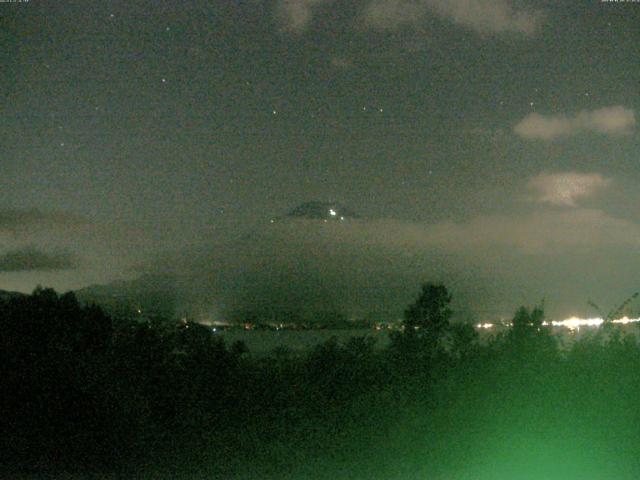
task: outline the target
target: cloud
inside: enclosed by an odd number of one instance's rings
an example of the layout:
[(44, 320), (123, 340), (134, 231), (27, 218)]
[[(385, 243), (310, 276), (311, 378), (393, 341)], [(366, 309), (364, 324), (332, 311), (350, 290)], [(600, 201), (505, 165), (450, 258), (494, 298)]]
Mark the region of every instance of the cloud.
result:
[(555, 255), (577, 253), (601, 248), (625, 245), (639, 247), (640, 226), (632, 222), (611, 216), (598, 209), (573, 209), (561, 211), (542, 211), (520, 216), (501, 215), (479, 216), (465, 223), (442, 223), (430, 227), (424, 231), (426, 242), (441, 245), (445, 248), (455, 251), (476, 251), (486, 248), (511, 248), (520, 253)]
[(612, 106), (595, 110), (591, 112), (582, 112), (578, 115), (577, 120), (578, 124), (583, 128), (596, 131), (605, 134), (624, 134), (629, 133), (636, 123), (635, 114), (633, 110), (625, 108), (621, 106)]
[(280, 0), (277, 4), (277, 14), (283, 25), (286, 30), (298, 34), (303, 32), (310, 26), (314, 14), (314, 10), (320, 5), (330, 3), (334, 0)]
[[(361, 21), (368, 27), (380, 30), (394, 30), (405, 27), (420, 27), (429, 15), (435, 15), (477, 32), (493, 34), (510, 32), (531, 35), (539, 28), (542, 18), (542, 12), (535, 10), (527, 10), (513, 7), (508, 0), (365, 0)], [(287, 31), (300, 34), (309, 28), (319, 7), (335, 2), (335, 0), (278, 0), (276, 4), (276, 16)]]
[(13, 231), (26, 229), (41, 228), (49, 228), (63, 226), (77, 226), (85, 224), (89, 222), (83, 217), (76, 214), (64, 212), (45, 212), (35, 209), (6, 209), (0, 211), (0, 231), (5, 230)]
[(590, 111), (582, 111), (573, 117), (569, 117), (565, 115), (552, 115), (546, 116), (535, 113), (531, 113), (514, 126), (514, 132), (519, 136), (525, 139), (532, 140), (538, 139), (547, 141), (562, 137), (566, 137), (583, 132), (595, 132), (608, 135), (620, 135), (630, 133), (636, 124), (635, 111), (621, 106), (612, 106)]
[(366, 7), (364, 13), (364, 22), (370, 27), (381, 30), (394, 30), (406, 26), (415, 26), (422, 20), (427, 12), (426, 2), (406, 0), (372, 0)]
[[(26, 292), (30, 291), (38, 284), (48, 285), (62, 291), (91, 284), (131, 277), (130, 266), (142, 262), (154, 252), (166, 250), (169, 245), (175, 246), (179, 237), (172, 234), (166, 226), (159, 226), (155, 229), (149, 226), (115, 220), (99, 222), (92, 221), (80, 215), (68, 212), (19, 209), (0, 210), (0, 266), (3, 288)], [(196, 241), (191, 237), (190, 242)]]
[[(539, 254), (556, 255), (577, 253), (581, 250), (596, 250), (602, 247), (640, 246), (640, 225), (611, 215), (599, 209), (583, 208), (566, 209), (544, 209), (528, 213), (480, 215), (463, 222), (446, 221), (430, 224), (419, 222), (409, 222), (392, 219), (368, 220), (354, 220), (347, 223), (323, 223), (312, 220), (298, 220), (278, 224), (254, 237), (248, 246), (254, 250), (237, 256), (247, 263), (254, 257), (255, 264), (264, 267), (256, 258), (261, 256), (259, 245), (270, 253), (265, 258), (281, 254), (283, 263), (290, 264), (293, 269), (298, 261), (293, 259), (299, 257), (326, 259), (342, 253), (344, 257), (375, 254), (381, 259), (424, 253), (475, 257), (491, 251), (500, 256), (509, 252), (516, 254)], [(609, 180), (600, 178), (584, 188), (585, 195), (608, 184)]]
[(506, 0), (372, 0), (364, 10), (364, 21), (371, 27), (383, 30), (393, 30), (405, 26), (420, 26), (425, 16), (431, 13), (450, 20), (455, 23), (480, 33), (499, 33), (512, 32), (530, 35), (534, 34), (539, 27), (542, 17), (541, 12), (513, 8)]
[(570, 172), (553, 174), (543, 173), (533, 177), (528, 183), (528, 188), (534, 192), (534, 200), (541, 203), (547, 203), (552, 205), (574, 207), (576, 206), (576, 199), (589, 197), (599, 190), (607, 188), (611, 183), (611, 179), (604, 178), (602, 175), (593, 173), (589, 174)]
[(44, 252), (33, 247), (26, 247), (21, 249), (10, 251), (0, 256), (0, 272), (48, 271), (66, 270), (76, 268), (76, 263), (74, 257), (67, 253), (54, 253), (52, 254)]
[(598, 209), (575, 208), (568, 210), (546, 210), (516, 215), (480, 215), (464, 222), (445, 221), (434, 224), (427, 224), (386, 220), (372, 221), (349, 227), (349, 231), (340, 232), (339, 242), (348, 243), (370, 249), (390, 249), (395, 251), (440, 253), (461, 256), (479, 257), (495, 255), (501, 257), (510, 254), (538, 254), (551, 255), (572, 254), (599, 249), (603, 247), (640, 246), (640, 226), (624, 219), (614, 217)]

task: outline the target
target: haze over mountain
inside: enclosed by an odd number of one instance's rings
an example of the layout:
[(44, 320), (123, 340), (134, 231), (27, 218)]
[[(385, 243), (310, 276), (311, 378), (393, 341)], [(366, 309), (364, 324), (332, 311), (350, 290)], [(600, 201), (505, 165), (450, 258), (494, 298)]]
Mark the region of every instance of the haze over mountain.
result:
[[(591, 293), (579, 276), (588, 271), (594, 274), (599, 271), (604, 281), (610, 280), (601, 269), (617, 262), (618, 291), (627, 293), (628, 285), (623, 281), (634, 273), (624, 255), (617, 254), (614, 248), (609, 249), (606, 263), (586, 265), (581, 250), (558, 257), (531, 245), (532, 251), (523, 256), (522, 249), (529, 237), (505, 236), (499, 247), (478, 243), (484, 234), (479, 227), (468, 239), (459, 226), (423, 226), (395, 220), (362, 218), (349, 208), (338, 203), (306, 202), (280, 216), (261, 222), (247, 234), (227, 243), (173, 251), (152, 258), (136, 267), (144, 276), (127, 282), (117, 282), (109, 287), (79, 290), (80, 299), (96, 299), (107, 304), (119, 303), (166, 315), (188, 315), (205, 322), (237, 320), (247, 316), (304, 322), (341, 315), (348, 319), (392, 320), (399, 318), (424, 281), (444, 282), (453, 292), (456, 318), (489, 321), (509, 317), (517, 304), (530, 300), (522, 293), (535, 285), (540, 295), (532, 300), (546, 303), (549, 314), (558, 319), (577, 314), (592, 316), (597, 313), (587, 303), (591, 298), (607, 309), (625, 299), (621, 294), (603, 299)], [(572, 275), (576, 282), (561, 291), (547, 289), (549, 285), (558, 285)], [(496, 227), (489, 235), (499, 235), (500, 229)], [(543, 274), (536, 273), (542, 264), (545, 268)]]
[(354, 319), (390, 320), (398, 318), (425, 278), (443, 278), (446, 267), (439, 264), (436, 251), (424, 257), (417, 248), (413, 253), (403, 248), (399, 250), (384, 238), (388, 225), (382, 222), (363, 219), (350, 208), (335, 202), (309, 201), (291, 209), (284, 215), (263, 222), (249, 233), (236, 240), (216, 248), (200, 247), (186, 251), (169, 253), (137, 268), (147, 273), (136, 279), (78, 290), (79, 299), (102, 303), (114, 309), (115, 304), (135, 309), (137, 305), (149, 311), (176, 315), (187, 313), (203, 321), (230, 320), (242, 315), (254, 315), (261, 318), (311, 322), (315, 319), (339, 316)]

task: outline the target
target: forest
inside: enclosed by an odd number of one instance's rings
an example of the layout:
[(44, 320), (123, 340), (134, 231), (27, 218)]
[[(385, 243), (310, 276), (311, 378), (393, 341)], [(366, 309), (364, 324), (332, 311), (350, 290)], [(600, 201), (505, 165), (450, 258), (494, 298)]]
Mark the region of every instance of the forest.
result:
[(72, 292), (60, 295), (51, 289), (38, 288), (32, 294), (0, 300), (0, 472), (3, 478), (268, 479), (555, 479), (637, 478), (640, 473), (640, 348), (633, 333), (610, 322), (564, 347), (544, 323), (543, 307), (517, 309), (510, 330), (481, 343), (473, 326), (451, 322), (451, 295), (445, 286), (427, 283), (404, 315), (404, 330), (393, 333), (389, 347), (378, 348), (370, 337), (353, 337), (343, 343), (334, 338), (301, 355), (282, 346), (267, 356), (255, 356), (240, 342), (228, 345), (208, 327), (191, 322), (145, 321), (107, 316), (99, 307), (81, 305)]

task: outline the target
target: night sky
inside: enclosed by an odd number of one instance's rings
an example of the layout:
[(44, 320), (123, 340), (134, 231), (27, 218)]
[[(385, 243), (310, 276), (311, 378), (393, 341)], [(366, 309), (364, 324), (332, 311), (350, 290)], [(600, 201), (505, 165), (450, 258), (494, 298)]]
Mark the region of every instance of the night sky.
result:
[[(587, 299), (610, 307), (640, 289), (640, 139), (636, 117), (640, 104), (640, 4), (634, 2), (465, 0), (280, 0), (55, 2), (34, 0), (0, 4), (0, 182), (0, 285), (1, 289), (29, 291), (39, 283), (64, 290), (170, 268), (185, 273), (215, 300), (218, 285), (248, 288), (250, 273), (258, 271), (270, 285), (274, 275), (295, 282), (309, 277), (325, 290), (338, 278), (352, 287), (353, 301), (394, 310), (381, 292), (388, 280), (403, 302), (417, 292), (419, 280), (438, 280), (450, 284), (460, 307), (479, 317), (511, 314), (519, 304), (544, 301), (551, 315), (590, 314)], [(346, 226), (319, 227), (311, 220), (270, 231), (269, 221), (310, 200), (341, 202), (362, 217)]]

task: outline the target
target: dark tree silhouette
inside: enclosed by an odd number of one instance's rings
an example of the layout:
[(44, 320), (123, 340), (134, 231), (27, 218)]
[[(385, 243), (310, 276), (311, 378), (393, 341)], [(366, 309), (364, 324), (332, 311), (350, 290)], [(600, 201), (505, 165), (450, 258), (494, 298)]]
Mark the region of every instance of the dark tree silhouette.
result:
[(451, 352), (458, 358), (464, 358), (474, 353), (474, 349), (477, 348), (477, 344), (479, 337), (478, 333), (472, 324), (467, 322), (462, 323), (456, 323), (451, 326)]
[(391, 337), (392, 347), (403, 355), (416, 356), (431, 356), (436, 353), (444, 337), (451, 330), (449, 321), (452, 315), (452, 311), (449, 307), (452, 297), (444, 285), (427, 283), (422, 286), (422, 290), (416, 301), (404, 311), (404, 332), (397, 332)]
[(540, 332), (543, 326), (544, 318), (544, 311), (542, 306), (537, 306), (530, 310), (527, 307), (521, 306), (516, 312), (512, 321), (513, 327), (512, 331), (514, 336), (519, 337), (525, 337), (534, 335)]
[(552, 336), (550, 328), (544, 325), (545, 314), (542, 306), (537, 306), (532, 309), (522, 306), (516, 312), (512, 321), (512, 327), (507, 335), (507, 346), (512, 353), (522, 360), (534, 364), (543, 362), (543, 359), (551, 359), (557, 351), (556, 339)]

